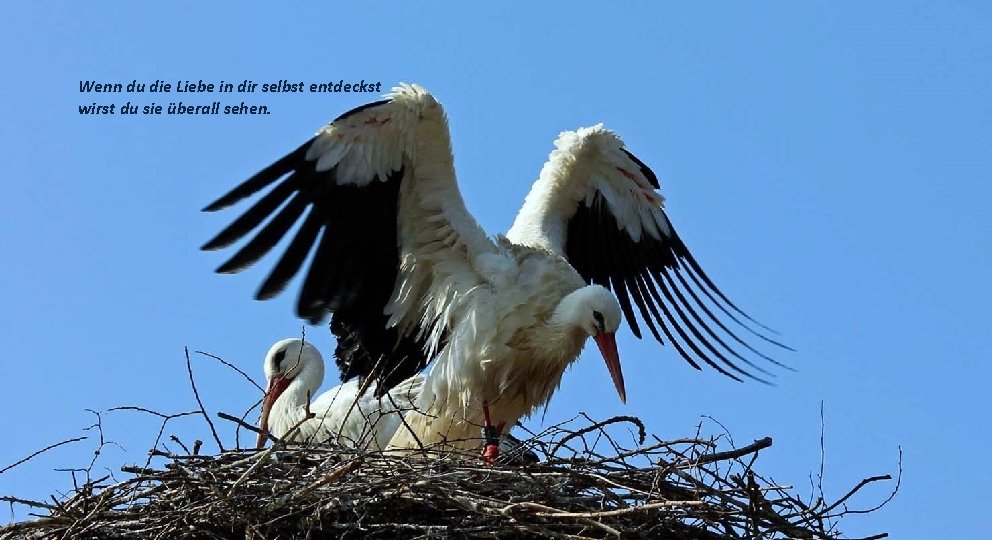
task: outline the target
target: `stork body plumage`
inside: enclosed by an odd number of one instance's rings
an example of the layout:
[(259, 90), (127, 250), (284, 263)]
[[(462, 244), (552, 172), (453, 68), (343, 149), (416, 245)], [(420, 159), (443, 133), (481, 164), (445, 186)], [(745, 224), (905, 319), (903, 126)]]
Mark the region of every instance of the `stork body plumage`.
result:
[(332, 314), (331, 329), (338, 339), (336, 358), (343, 380), (357, 375), (380, 395), (434, 361), (412, 413), (407, 414), (412, 431), (399, 429), (390, 444), (398, 448), (447, 441), (456, 446), (476, 445), (479, 424), (509, 425), (546, 403), (590, 336), (597, 341), (622, 400), (626, 398), (614, 337), (623, 315), (636, 337), (641, 336), (636, 313), (660, 343), (667, 339), (694, 368), (704, 363), (733, 378), (759, 378), (737, 364), (768, 374), (744, 354), (768, 358), (730, 328), (733, 324), (768, 342), (778, 344), (750, 326), (750, 319), (722, 294), (696, 262), (666, 217), (656, 175), (601, 125), (562, 134), (508, 235), (489, 238), (466, 209), (457, 186), (446, 117), (439, 103), (419, 85), (402, 85), (383, 100), (354, 109), (332, 121), (312, 139), (205, 208), (216, 211), (276, 184), (239, 218), (203, 246), (205, 250), (225, 247), (257, 228), (256, 235), (217, 270), (236, 273), (258, 261), (307, 213), (256, 296), (263, 300), (277, 295), (314, 251), (297, 303), (298, 316), (315, 323)]
[[(610, 292), (598, 285), (585, 285), (580, 276), (560, 258), (541, 250), (513, 245), (503, 239), (501, 243), (516, 272), (507, 272), (505, 282), (478, 288), (453, 300), (452, 319), (465, 322), (451, 327), (447, 345), (438, 352), (436, 364), (427, 376), (422, 393), (391, 443), (393, 448), (413, 448), (449, 444), (454, 447), (466, 449), (477, 447), (480, 427), (512, 425), (547, 402), (558, 387), (565, 369), (576, 360), (588, 336), (597, 336), (618, 392), (625, 400), (625, 390), (613, 335), (620, 323), (620, 309)], [(596, 322), (597, 313), (604, 321)]]

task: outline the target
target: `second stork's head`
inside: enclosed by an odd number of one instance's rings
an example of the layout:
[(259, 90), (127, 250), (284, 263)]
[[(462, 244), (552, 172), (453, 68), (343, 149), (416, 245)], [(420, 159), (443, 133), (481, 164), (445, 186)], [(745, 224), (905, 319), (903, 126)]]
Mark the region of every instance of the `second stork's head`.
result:
[(553, 321), (558, 324), (582, 333), (582, 338), (592, 337), (598, 345), (621, 400), (625, 402), (626, 397), (623, 377), (615, 339), (615, 334), (621, 322), (621, 309), (614, 295), (602, 285), (588, 285), (573, 292), (563, 298), (554, 312)]
[[(270, 415), (275, 414), (278, 418), (273, 417), (273, 423), (289, 413), (306, 406), (309, 399), (321, 385), (324, 374), (324, 365), (322, 357), (316, 347), (300, 339), (292, 338), (279, 341), (271, 347), (265, 357), (264, 370), (267, 382), (267, 389), (264, 397), (259, 428), (261, 432), (257, 441), (257, 447), (261, 448), (264, 444), (270, 423)], [(287, 429), (292, 426), (281, 426)]]

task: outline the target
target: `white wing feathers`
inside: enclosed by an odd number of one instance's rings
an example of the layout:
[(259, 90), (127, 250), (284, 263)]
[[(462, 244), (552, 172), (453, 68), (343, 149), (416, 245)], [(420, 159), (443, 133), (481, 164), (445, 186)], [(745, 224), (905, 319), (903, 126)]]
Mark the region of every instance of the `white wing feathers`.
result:
[[(443, 317), (452, 294), (475, 286), (480, 279), (472, 263), (479, 255), (496, 252), (495, 246), (466, 209), (457, 184), (446, 117), (440, 104), (423, 88), (417, 85), (401, 85), (388, 94), (386, 103), (357, 112), (330, 124), (319, 132), (307, 155), (308, 160), (317, 159), (317, 171), (338, 167), (337, 179), (339, 184), (365, 185), (374, 178), (385, 179), (391, 171), (403, 170), (398, 221), (400, 260), (401, 266), (392, 298), (385, 311), (390, 317), (389, 324), (407, 327), (423, 322), (431, 323)], [(411, 316), (416, 307), (424, 307), (417, 317)]]
[(644, 232), (656, 239), (670, 234), (668, 221), (662, 210), (664, 199), (657, 191), (657, 177), (624, 148), (623, 141), (614, 133), (599, 125), (561, 133), (555, 143), (555, 147), (506, 236), (514, 243), (544, 247), (564, 256), (568, 221), (574, 214), (580, 202), (590, 205), (597, 192), (602, 194), (622, 230), (626, 231), (633, 241), (638, 242)]
[(320, 130), (305, 154), (305, 160), (316, 161), (316, 172), (325, 172), (337, 166), (337, 182), (341, 184), (366, 185), (374, 179), (385, 182), (390, 174), (402, 168), (404, 157), (413, 160), (415, 156), (414, 139), (421, 109), (429, 107), (433, 99), (420, 86), (403, 86), (384, 96), (387, 100), (354, 110), (330, 123)]
[(399, 87), (391, 96), (395, 103), (416, 102), (417, 117), (416, 128), (399, 133), (397, 146), (406, 145), (404, 167), (409, 169), (400, 188), (399, 228), (400, 267), (393, 295), (385, 309), (390, 318), (388, 325), (400, 325), (402, 333), (415, 326), (432, 330), (429, 348), (432, 352), (438, 348), (455, 296), (494, 278), (490, 262), (493, 257), (499, 258), (496, 247), (466, 208), (457, 185), (447, 122), (441, 107), (431, 95), (418, 86)]

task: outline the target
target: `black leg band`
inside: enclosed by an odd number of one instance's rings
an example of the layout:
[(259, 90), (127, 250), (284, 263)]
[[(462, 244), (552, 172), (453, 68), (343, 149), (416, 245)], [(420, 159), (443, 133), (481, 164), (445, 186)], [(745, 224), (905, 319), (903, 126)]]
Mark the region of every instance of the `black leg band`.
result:
[(499, 442), (499, 437), (495, 426), (489, 425), (483, 427), (483, 431), (485, 439), (486, 445), (494, 445), (498, 446)]

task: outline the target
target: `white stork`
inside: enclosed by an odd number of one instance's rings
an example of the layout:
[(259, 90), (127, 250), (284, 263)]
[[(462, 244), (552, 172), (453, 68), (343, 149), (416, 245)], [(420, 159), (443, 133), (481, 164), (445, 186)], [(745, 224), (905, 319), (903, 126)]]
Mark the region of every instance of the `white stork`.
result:
[[(287, 338), (277, 342), (267, 351), (263, 366), (267, 384), (259, 426), (258, 449), (264, 445), (267, 433), (281, 439), (288, 437), (290, 442), (322, 443), (332, 441), (344, 446), (360, 449), (384, 450), (402, 422), (402, 414), (412, 409), (417, 397), (422, 390), (425, 376), (417, 374), (399, 383), (382, 397), (375, 397), (371, 389), (362, 389), (358, 379), (346, 382), (325, 392), (310, 404), (309, 400), (319, 388), (324, 378), (324, 361), (318, 349), (311, 344), (297, 338)], [(520, 441), (507, 434), (505, 439), (500, 441), (501, 451), (520, 462), (537, 462), (540, 458)]]
[(753, 355), (775, 362), (731, 329), (734, 325), (760, 339), (784, 347), (748, 324), (756, 323), (719, 291), (685, 246), (665, 214), (656, 175), (602, 125), (562, 133), (507, 236), (488, 237), (466, 209), (457, 185), (447, 121), (440, 103), (419, 85), (400, 85), (382, 100), (348, 111), (320, 130), (317, 135), (205, 208), (214, 212), (277, 184), (202, 248), (210, 250), (226, 247), (257, 228), (256, 235), (216, 271), (235, 274), (258, 261), (306, 214), (290, 242), (255, 296), (264, 300), (279, 294), (314, 250), (297, 303), (297, 315), (315, 324), (331, 314), (331, 331), (338, 339), (336, 359), (343, 381), (357, 375), (380, 395), (434, 361), (411, 414), (389, 444), (399, 449), (444, 442), (463, 447), (474, 445), (480, 424), (487, 429), (485, 456), (494, 458), (499, 431), (546, 403), (589, 336), (596, 341), (622, 401), (626, 396), (614, 336), (623, 315), (635, 336), (641, 336), (636, 313), (660, 343), (665, 339), (697, 370), (703, 362), (735, 380), (769, 373), (750, 359)]
[(321, 385), (324, 377), (324, 361), (317, 348), (301, 339), (290, 338), (279, 341), (270, 348), (265, 357), (264, 368), (267, 384), (260, 422), (257, 446), (262, 448), (268, 433), (283, 439), (296, 427), (289, 440), (319, 443), (331, 440), (346, 446), (362, 449), (371, 447), (376, 450), (383, 450), (401, 423), (401, 413), (412, 408), (413, 401), (422, 389), (424, 378), (418, 375), (403, 381), (381, 397), (375, 397), (370, 391), (359, 394), (359, 381), (353, 380), (328, 390), (311, 403), (310, 399)]

